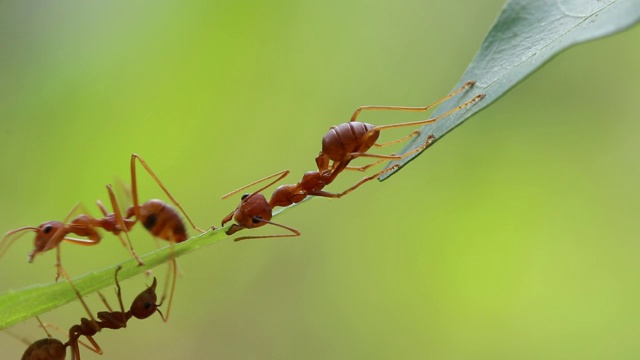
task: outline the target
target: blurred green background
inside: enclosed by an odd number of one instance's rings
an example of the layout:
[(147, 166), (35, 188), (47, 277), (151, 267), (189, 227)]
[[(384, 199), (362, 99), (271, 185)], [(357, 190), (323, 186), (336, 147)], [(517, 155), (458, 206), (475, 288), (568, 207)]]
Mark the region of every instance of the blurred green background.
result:
[[(568, 50), (454, 132), (389, 181), (369, 184), (341, 200), (316, 199), (275, 219), (302, 231), (303, 237), (237, 243), (227, 240), (179, 260), (181, 273), (169, 324), (156, 317), (131, 323), (125, 330), (103, 332), (96, 337), (108, 359), (463, 359), (637, 359), (640, 355), (640, 265), (638, 261), (640, 230), (640, 100), (640, 27)], [(0, 2), (0, 177), (1, 231), (62, 218), (77, 200), (98, 214), (93, 201), (106, 198), (105, 185), (117, 177), (128, 181), (129, 154), (140, 152), (200, 227), (215, 225), (237, 205), (237, 199), (221, 201), (219, 196), (258, 178), (286, 168), (292, 170), (291, 183), (313, 168), (321, 138), (329, 126), (346, 121), (357, 106), (369, 104), (422, 106), (445, 95), (459, 79), (503, 5), (503, 0), (484, 1), (216, 2)], [(48, 253), (27, 265), (25, 256), (32, 246), (30, 236), (15, 244), (0, 262), (0, 292), (53, 280), (55, 253)], [(62, 246), (63, 262), (71, 274), (79, 275), (129, 258), (116, 238), (107, 236), (98, 247)], [(77, 301), (42, 317), (66, 329), (85, 315)], [(422, 119), (421, 114), (364, 114), (361, 120), (379, 124)], [(2, 358), (18, 358), (25, 346), (6, 334), (0, 334)], [(126, 304), (151, 281), (139, 276), (123, 284)], [(44, 336), (33, 319), (11, 329), (31, 341)], [(133, 240), (140, 254), (155, 249), (154, 240), (138, 228)], [(159, 188), (141, 174), (141, 198), (164, 197)], [(340, 191), (363, 175), (347, 174), (329, 190)], [(95, 295), (87, 298), (94, 311), (103, 310)], [(83, 360), (99, 356), (83, 350)], [(407, 131), (384, 135), (391, 140)], [(153, 272), (163, 280), (165, 268)], [(264, 227), (250, 234), (268, 234)]]

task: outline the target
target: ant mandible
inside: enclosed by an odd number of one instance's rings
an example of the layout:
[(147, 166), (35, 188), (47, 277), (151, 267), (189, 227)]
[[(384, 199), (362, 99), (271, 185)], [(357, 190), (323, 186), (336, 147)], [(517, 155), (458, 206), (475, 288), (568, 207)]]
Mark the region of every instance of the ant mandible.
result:
[[(401, 159), (424, 150), (436, 140), (435, 135), (430, 135), (423, 145), (402, 155), (383, 155), (366, 153), (373, 147), (383, 147), (405, 141), (421, 133), (417, 130), (405, 137), (380, 144), (376, 143), (381, 131), (396, 128), (431, 124), (468, 106), (484, 98), (484, 94), (477, 95), (470, 100), (436, 117), (425, 120), (377, 126), (371, 124), (355, 121), (362, 110), (394, 110), (418, 112), (424, 112), (456, 95), (475, 84), (474, 80), (469, 82), (443, 98), (425, 107), (377, 106), (363, 106), (356, 109), (349, 122), (333, 126), (323, 138), (321, 151), (316, 158), (317, 171), (308, 171), (298, 183), (282, 185), (275, 190), (269, 202), (260, 192), (284, 178), (290, 173), (286, 170), (263, 178), (233, 191), (223, 196), (224, 199), (246, 188), (275, 177), (276, 179), (253, 193), (244, 195), (239, 206), (222, 220), (222, 225), (233, 219), (236, 223), (226, 233), (230, 235), (245, 228), (254, 228), (269, 224), (289, 230), (292, 234), (260, 236), (250, 236), (238, 237), (235, 241), (250, 239), (299, 236), (300, 232), (292, 228), (271, 221), (273, 209), (277, 206), (285, 207), (304, 200), (308, 196), (319, 196), (333, 198), (339, 198), (353, 191), (365, 183), (372, 180), (385, 173), (399, 168), (398, 164), (364, 178), (341, 193), (324, 192), (323, 188), (333, 182), (343, 170), (354, 170), (363, 171), (384, 161)], [(350, 167), (349, 163), (357, 157), (369, 157), (379, 159), (369, 164), (358, 167)]]

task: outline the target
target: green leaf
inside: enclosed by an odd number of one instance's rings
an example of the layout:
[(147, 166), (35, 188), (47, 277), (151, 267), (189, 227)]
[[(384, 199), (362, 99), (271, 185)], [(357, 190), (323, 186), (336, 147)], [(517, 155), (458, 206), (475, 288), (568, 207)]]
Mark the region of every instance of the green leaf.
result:
[[(123, 263), (92, 272), (86, 274), (73, 279), (73, 283), (83, 296), (87, 295), (114, 284), (114, 272), (119, 265), (123, 267), (118, 276), (120, 280), (124, 280), (168, 261), (193, 251), (203, 246), (211, 244), (227, 237), (224, 231), (227, 227), (209, 231), (172, 246), (170, 245), (142, 256), (144, 266), (139, 266), (135, 260), (131, 259)], [(15, 291), (10, 291), (0, 295), (0, 330), (76, 300), (76, 295), (66, 281), (47, 283), (28, 287)]]
[[(557, 54), (571, 46), (618, 32), (628, 28), (640, 20), (640, 0), (511, 0), (506, 5), (488, 34), (475, 57), (458, 84), (452, 88), (457, 89), (466, 81), (475, 80), (476, 84), (472, 89), (446, 102), (433, 113), (433, 118), (452, 109), (480, 93), (487, 94), (484, 99), (454, 114), (421, 128), (421, 134), (403, 149), (400, 153), (406, 153), (422, 145), (430, 134), (436, 135), (436, 141), (472, 115), (490, 104)], [(391, 162), (388, 167), (398, 164), (402, 167), (420, 154), (418, 153), (397, 162)], [(399, 170), (398, 169), (379, 176), (379, 180), (385, 180)]]

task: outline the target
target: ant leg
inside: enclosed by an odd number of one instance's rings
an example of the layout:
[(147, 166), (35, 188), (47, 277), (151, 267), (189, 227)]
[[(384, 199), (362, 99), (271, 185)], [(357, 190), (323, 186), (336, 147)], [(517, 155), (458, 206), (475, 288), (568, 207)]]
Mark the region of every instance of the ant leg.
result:
[(280, 224), (262, 219), (258, 219), (262, 222), (276, 226), (290, 231), (292, 234), (265, 235), (261, 236), (244, 236), (236, 238), (234, 241), (239, 241), (251, 239), (260, 239), (271, 238), (292, 237), (296, 237), (302, 235), (299, 231), (293, 228)]
[(109, 214), (106, 208), (103, 203), (99, 200), (97, 200), (96, 203), (104, 217), (108, 216)]
[[(128, 243), (128, 249), (132, 257), (137, 261), (139, 266), (144, 265), (143, 261), (139, 258), (134, 249), (128, 234), (129, 230), (126, 225), (124, 219), (120, 210), (118, 202), (114, 192), (110, 184), (106, 185), (110, 200), (114, 213), (115, 218), (118, 225), (124, 234)], [(117, 234), (123, 245), (123, 246), (127, 247), (122, 238), (120, 233)], [(140, 219), (137, 216), (136, 219)]]
[(354, 158), (359, 157), (369, 157), (378, 158), (381, 159), (370, 164), (359, 167), (347, 167), (344, 169), (352, 170), (363, 171), (371, 167), (387, 160), (400, 160), (408, 156), (421, 151), (428, 147), (435, 139), (435, 135), (429, 135), (426, 142), (424, 144), (417, 148), (400, 155), (393, 154), (389, 155), (383, 155), (363, 153), (350, 153), (349, 155)]
[[(399, 139), (394, 140), (378, 144), (379, 143), (374, 143), (373, 146), (381, 148), (381, 147), (385, 147), (394, 144), (398, 143), (403, 142), (417, 136), (421, 133), (418, 129), (409, 134)], [(383, 162), (391, 160), (387, 158), (382, 158), (374, 162), (363, 166), (349, 166), (345, 167), (345, 170), (359, 171), (362, 172)], [(356, 157), (363, 155), (354, 156), (354, 153), (349, 155)], [(389, 156), (397, 156), (393, 154)]]
[(81, 205), (80, 201), (79, 203), (78, 201), (70, 210), (68, 214), (66, 216), (62, 222), (65, 223), (69, 220), (74, 213)]
[[(58, 243), (62, 241), (69, 242), (77, 245), (90, 246), (98, 244), (100, 242), (100, 238), (94, 239), (81, 239), (68, 237), (64, 237)], [(64, 273), (64, 270), (61, 263), (60, 245), (55, 246), (57, 252), (56, 261), (55, 265), (58, 270), (56, 277), (56, 281), (59, 279), (60, 275)], [(28, 256), (29, 260), (32, 261), (33, 257), (37, 254), (34, 250)], [(45, 251), (47, 250), (45, 247)]]
[[(56, 247), (56, 263), (55, 265), (57, 272), (55, 280), (57, 282), (64, 271), (63, 267), (62, 266), (61, 261), (60, 246)], [(77, 295), (79, 294), (77, 293), (76, 293)]]
[(396, 169), (400, 167), (397, 164), (389, 168), (382, 170), (375, 174), (364, 178), (350, 188), (336, 195), (339, 199), (340, 198), (351, 192), (359, 187), (365, 183), (372, 180), (385, 173)]
[(373, 146), (379, 148), (388, 146), (394, 144), (398, 143), (403, 142), (412, 138), (419, 135), (420, 131), (419, 130), (415, 130), (408, 135), (403, 137), (399, 139), (393, 140), (386, 142), (378, 144), (379, 143), (374, 143)]
[[(386, 125), (376, 126), (364, 135), (361, 142), (366, 142), (368, 138), (378, 132), (389, 129), (403, 127), (424, 125), (434, 123), (441, 119), (454, 113), (482, 99), (487, 95), (483, 94), (478, 94), (470, 100), (436, 117), (424, 120), (408, 122)], [(380, 159), (385, 159), (384, 155), (380, 155), (357, 152), (349, 154), (350, 158), (363, 157), (372, 157)], [(409, 139), (413, 136), (415, 136), (415, 131), (407, 136), (397, 140), (375, 145), (380, 147), (380, 145), (384, 146)], [(391, 160), (396, 160), (401, 159), (396, 156), (392, 155), (385, 158)]]
[[(64, 335), (68, 335), (68, 332), (52, 323), (46, 322), (42, 322), (38, 315), (36, 318), (39, 324), (39, 327), (43, 329), (47, 335), (48, 338), (53, 338), (53, 337), (46, 328), (52, 328), (58, 332)], [(82, 345), (88, 349), (95, 351), (94, 349), (87, 344), (83, 342), (78, 340), (77, 342), (81, 345)], [(68, 344), (64, 346), (69, 346)]]
[(131, 172), (132, 190), (132, 194), (134, 201), (134, 212), (136, 216), (136, 219), (139, 219), (139, 203), (137, 193), (137, 186), (135, 166), (135, 160), (137, 159), (144, 168), (165, 193), (176, 207), (178, 207), (194, 229), (200, 233), (204, 233), (204, 231), (196, 226), (178, 202), (170, 193), (160, 180), (144, 160), (139, 155), (134, 153), (131, 158)]
[[(342, 197), (356, 189), (365, 183), (372, 180), (385, 173), (396, 170), (400, 167), (398, 163), (388, 168), (382, 170), (377, 173), (370, 176), (364, 178), (354, 185), (348, 189), (336, 195), (338, 198)], [(435, 135), (430, 135), (427, 140), (423, 145), (404, 154), (398, 157), (401, 159), (406, 157), (412, 154), (419, 152), (423, 150), (433, 143), (435, 139)]]
[(113, 310), (104, 296), (99, 290), (98, 294), (101, 299), (103, 303), (109, 311), (107, 312), (98, 312), (98, 318), (103, 321), (101, 323), (102, 328), (118, 329), (126, 327), (128, 319), (126, 318), (126, 314), (123, 303), (121, 293), (121, 288), (117, 277), (118, 273), (122, 268), (120, 264), (116, 270), (114, 275), (116, 286), (116, 294), (120, 308), (120, 312), (114, 312)]
[(222, 200), (226, 199), (235, 194), (247, 188), (262, 182), (271, 178), (278, 177), (278, 178), (253, 193), (257, 193), (262, 191), (271, 186), (277, 182), (281, 180), (289, 174), (290, 170), (284, 170), (265, 177), (243, 186), (226, 194), (221, 197)]
[[(374, 142), (373, 146), (381, 148), (381, 147), (385, 147), (394, 144), (398, 143), (403, 142), (417, 136), (421, 133), (418, 129), (408, 135), (399, 139), (394, 140), (379, 144)], [(386, 158), (382, 158), (372, 163), (362, 166), (349, 166), (345, 167), (345, 170), (350, 170), (363, 172), (370, 168), (375, 166), (381, 163), (390, 160)], [(391, 156), (395, 156), (393, 153)], [(354, 154), (349, 154), (352, 155)]]
[(380, 159), (372, 163), (366, 165), (360, 166), (349, 166), (345, 167), (345, 170), (364, 172), (370, 168), (384, 162), (389, 161), (389, 159), (384, 158), (386, 159)]
[[(78, 289), (74, 286), (73, 282), (68, 274), (60, 264), (59, 267), (59, 271), (62, 275), (67, 281), (75, 293), (78, 299), (81, 303), (88, 315), (95, 330), (100, 331), (100, 329), (97, 324), (96, 320), (87, 305)], [(58, 259), (60, 251), (58, 246)]]
[(103, 303), (109, 311), (109, 312), (113, 312), (113, 310), (110, 306), (106, 298), (102, 292), (98, 290), (97, 293), (99, 297)]
[[(120, 307), (120, 312), (125, 313), (124, 307), (121, 296), (121, 291), (117, 276), (118, 272), (123, 268), (120, 264), (115, 271), (115, 276), (116, 290), (116, 294), (118, 298)], [(101, 291), (97, 291), (98, 295), (105, 306), (109, 311), (110, 313), (114, 312), (110, 305)]]
[(119, 303), (121, 312), (125, 313), (123, 302), (122, 300), (121, 289), (118, 278), (118, 272), (122, 269), (122, 265), (119, 265), (116, 270), (114, 275), (116, 286), (116, 293)]
[(351, 122), (356, 121), (357, 116), (359, 115), (362, 110), (395, 110), (415, 112), (423, 112), (427, 111), (435, 106), (440, 104), (445, 101), (453, 97), (468, 88), (475, 84), (475, 81), (469, 81), (463, 85), (463, 86), (441, 99), (429, 105), (422, 107), (416, 107), (394, 106), (362, 106), (356, 109), (352, 116), (350, 120)]
[(104, 353), (100, 346), (97, 343), (93, 338), (92, 336), (86, 336), (85, 334), (85, 338), (91, 343), (91, 346), (90, 346), (83, 342), (78, 339), (72, 342), (70, 339), (71, 344), (70, 344), (73, 348), (73, 353), (75, 357), (75, 359), (80, 359), (79, 354), (79, 349), (78, 344), (82, 345), (88, 349), (100, 355)]
[(487, 95), (484, 94), (479, 94), (474, 97), (470, 100), (440, 115), (436, 117), (424, 120), (409, 122), (386, 125), (377, 126), (373, 128), (370, 132), (377, 131), (381, 131), (393, 128), (398, 128), (403, 127), (424, 125), (434, 123), (441, 119), (454, 113), (482, 99)]
[[(167, 278), (163, 292), (163, 294), (161, 297), (160, 304), (162, 304), (167, 296), (167, 291), (169, 291), (169, 297), (168, 303), (165, 314), (160, 313), (162, 318), (164, 322), (167, 322), (169, 318), (174, 296), (175, 288), (177, 280), (177, 263), (175, 259), (176, 258), (172, 258), (168, 265), (167, 274)], [(168, 283), (171, 282), (171, 284)]]
[[(39, 317), (40, 316), (35, 316), (40, 326), (43, 330), (46, 333), (47, 337), (52, 338), (52, 336), (46, 328), (44, 323), (43, 323)], [(63, 329), (58, 329), (60, 330), (64, 333), (65, 332), (61, 330)]]

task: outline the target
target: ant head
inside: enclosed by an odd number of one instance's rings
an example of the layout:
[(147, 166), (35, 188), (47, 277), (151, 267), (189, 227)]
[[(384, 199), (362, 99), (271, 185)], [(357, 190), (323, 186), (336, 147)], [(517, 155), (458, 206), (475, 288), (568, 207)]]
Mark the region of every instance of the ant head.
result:
[(157, 295), (155, 291), (157, 283), (155, 276), (152, 285), (139, 294), (134, 300), (131, 305), (130, 310), (133, 316), (138, 319), (145, 319), (150, 316), (157, 311), (158, 304), (157, 303)]
[(270, 220), (272, 216), (272, 209), (263, 194), (259, 193), (254, 193), (247, 196), (243, 196), (242, 202), (236, 210), (234, 214), (234, 219), (240, 228), (254, 228), (266, 224), (258, 219)]
[(32, 262), (35, 255), (46, 251), (51, 249), (46, 248), (48, 244), (50, 244), (52, 238), (57, 235), (59, 237), (64, 234), (65, 224), (61, 222), (57, 221), (49, 221), (44, 223), (43, 223), (34, 229), (36, 233), (34, 240), (34, 249), (29, 253), (28, 258), (28, 262)]

